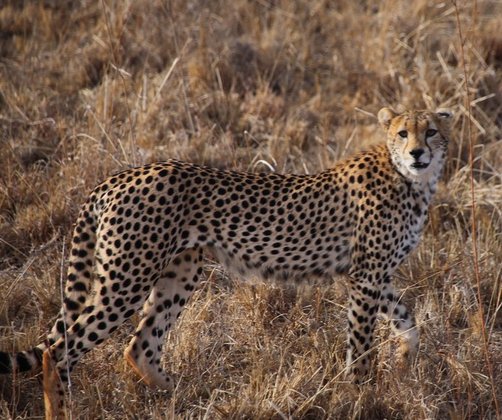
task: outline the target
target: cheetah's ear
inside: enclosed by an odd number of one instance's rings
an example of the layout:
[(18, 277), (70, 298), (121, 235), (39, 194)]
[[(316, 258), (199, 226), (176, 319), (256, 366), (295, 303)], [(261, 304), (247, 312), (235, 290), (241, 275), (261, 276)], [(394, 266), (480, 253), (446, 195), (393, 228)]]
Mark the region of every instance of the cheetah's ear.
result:
[(435, 114), (436, 120), (444, 129), (449, 130), (451, 125), (453, 114), (453, 112), (449, 109), (442, 108), (437, 110), (436, 109)]
[(449, 109), (443, 108), (441, 108), (436, 110), (436, 116), (441, 119), (451, 119), (453, 116), (453, 112)]
[(391, 120), (396, 116), (399, 115), (392, 109), (387, 107), (383, 107), (378, 113), (378, 120), (383, 129), (387, 131), (390, 125)]

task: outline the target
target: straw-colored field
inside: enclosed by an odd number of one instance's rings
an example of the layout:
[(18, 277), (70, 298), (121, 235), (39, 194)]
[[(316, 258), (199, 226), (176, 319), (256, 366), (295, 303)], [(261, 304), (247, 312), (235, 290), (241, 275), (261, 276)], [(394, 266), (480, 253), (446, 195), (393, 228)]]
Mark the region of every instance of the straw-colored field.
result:
[[(121, 354), (141, 316), (135, 314), (113, 337), (84, 357), (71, 377), (71, 414), (74, 419), (172, 418), (343, 419), (494, 419), (501, 414), (502, 391), (502, 4), (495, 0), (450, 2), (428, 1), (276, 0), (236, 1), (136, 0), (27, 1), (5, 0), (0, 7), (0, 351), (28, 349), (45, 339), (59, 308), (71, 230), (79, 208), (95, 184), (115, 171), (152, 161), (175, 158), (231, 169), (307, 173), (328, 169), (337, 159), (384, 139), (375, 117), (380, 107), (428, 108), (449, 107), (455, 111), (453, 136), (447, 164), (420, 247), (401, 267), (394, 279), (421, 328), (419, 356), (407, 376), (396, 375), (388, 324), (379, 323), (372, 381), (358, 389), (342, 380), (346, 345), (346, 293), (342, 277), (328, 287), (280, 288), (272, 284), (244, 283), (228, 275), (208, 256), (205, 285), (197, 292), (166, 343), (165, 366), (177, 380), (173, 395), (147, 389), (128, 369)], [(38, 376), (22, 375), (0, 377), (0, 417), (24, 419), (43, 416), (42, 388)], [(473, 208), (475, 212), (476, 259), (473, 252)]]

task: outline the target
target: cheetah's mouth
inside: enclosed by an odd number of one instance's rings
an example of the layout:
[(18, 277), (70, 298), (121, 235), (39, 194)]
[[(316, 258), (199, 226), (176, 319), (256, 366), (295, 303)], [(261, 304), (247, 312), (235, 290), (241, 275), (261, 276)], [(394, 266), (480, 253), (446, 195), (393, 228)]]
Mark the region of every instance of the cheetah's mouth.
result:
[(411, 168), (418, 169), (424, 169), (428, 167), (429, 165), (429, 163), (419, 162), (415, 162), (409, 166), (413, 167)]

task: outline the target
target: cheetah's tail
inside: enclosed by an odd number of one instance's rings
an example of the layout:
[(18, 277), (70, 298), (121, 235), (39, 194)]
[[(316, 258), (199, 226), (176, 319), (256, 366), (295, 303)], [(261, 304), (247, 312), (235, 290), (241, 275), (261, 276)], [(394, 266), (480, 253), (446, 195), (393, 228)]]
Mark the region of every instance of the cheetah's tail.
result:
[(42, 367), (42, 357), (43, 351), (48, 347), (44, 344), (41, 344), (30, 350), (16, 353), (0, 352), (0, 374), (6, 374), (16, 372), (24, 372), (38, 370)]

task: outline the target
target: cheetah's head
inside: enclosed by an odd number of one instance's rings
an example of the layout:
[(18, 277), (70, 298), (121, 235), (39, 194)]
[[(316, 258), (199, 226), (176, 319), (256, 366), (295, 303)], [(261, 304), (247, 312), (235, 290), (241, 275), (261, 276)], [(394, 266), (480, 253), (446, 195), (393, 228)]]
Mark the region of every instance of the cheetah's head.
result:
[(426, 179), (433, 173), (437, 174), (440, 170), (445, 157), (448, 141), (452, 116), (452, 111), (445, 109), (440, 109), (435, 112), (425, 111), (409, 111), (398, 113), (389, 108), (382, 108), (378, 114), (378, 119), (381, 125), (387, 133), (387, 143), (394, 164), (402, 175), (415, 181)]

